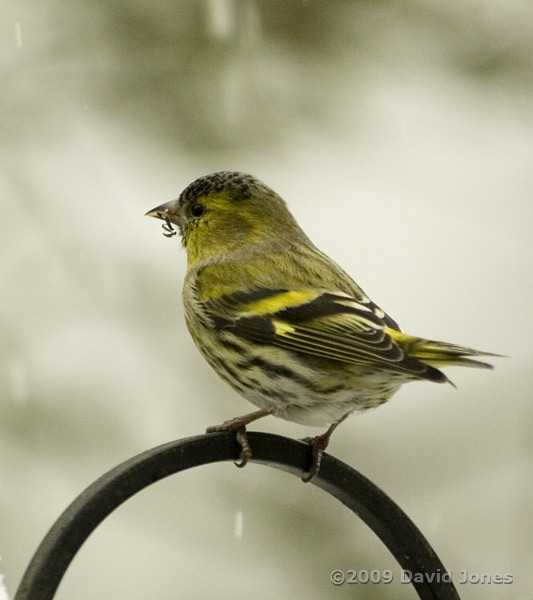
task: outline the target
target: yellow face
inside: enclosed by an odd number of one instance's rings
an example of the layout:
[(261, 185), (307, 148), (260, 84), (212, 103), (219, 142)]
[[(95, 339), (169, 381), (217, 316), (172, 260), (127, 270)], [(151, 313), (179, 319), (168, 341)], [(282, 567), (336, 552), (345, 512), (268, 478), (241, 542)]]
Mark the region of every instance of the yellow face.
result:
[(197, 179), (184, 190), (178, 199), (153, 209), (147, 214), (166, 221), (167, 235), (173, 235), (171, 223), (177, 225), (187, 251), (189, 266), (199, 261), (230, 253), (246, 245), (257, 243), (279, 235), (290, 229), (300, 231), (284, 202), (275, 192), (251, 176), (246, 174), (230, 172), (219, 172)]
[(194, 263), (220, 253), (227, 253), (250, 241), (249, 237), (260, 230), (260, 225), (245, 201), (237, 206), (227, 192), (212, 192), (206, 195), (190, 200), (180, 198), (179, 212), (181, 217), (179, 225), (183, 243), (187, 250), (189, 261)]

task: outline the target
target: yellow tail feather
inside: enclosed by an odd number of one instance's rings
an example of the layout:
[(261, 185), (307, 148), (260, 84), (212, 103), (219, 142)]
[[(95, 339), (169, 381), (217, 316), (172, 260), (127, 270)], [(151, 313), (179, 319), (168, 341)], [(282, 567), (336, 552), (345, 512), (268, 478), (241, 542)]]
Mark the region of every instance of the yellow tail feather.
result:
[(445, 366), (462, 366), (489, 369), (494, 368), (491, 364), (473, 359), (472, 357), (487, 356), (492, 356), (497, 357), (502, 355), (476, 350), (469, 348), (438, 341), (428, 340), (412, 336), (386, 327), (385, 332), (405, 351), (407, 355), (417, 359), (430, 366), (437, 368)]

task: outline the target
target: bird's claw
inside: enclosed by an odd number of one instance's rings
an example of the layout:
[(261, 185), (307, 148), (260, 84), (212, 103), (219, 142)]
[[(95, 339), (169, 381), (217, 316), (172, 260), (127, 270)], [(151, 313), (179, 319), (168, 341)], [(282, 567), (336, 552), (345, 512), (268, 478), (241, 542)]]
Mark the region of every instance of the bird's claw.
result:
[(252, 456), (252, 450), (247, 436), (246, 425), (260, 418), (264, 417), (273, 413), (274, 409), (261, 409), (254, 412), (225, 421), (221, 425), (211, 426), (206, 429), (206, 433), (235, 432), (236, 439), (241, 448), (240, 458), (234, 463), (237, 467), (242, 468), (248, 463)]
[(312, 459), (310, 467), (307, 473), (302, 473), (302, 480), (305, 484), (310, 482), (319, 474), (323, 454), (328, 445), (330, 436), (326, 434), (322, 434), (314, 437), (307, 437), (300, 440), (310, 445), (312, 449)]
[(241, 447), (241, 451), (239, 459), (233, 462), (237, 467), (242, 468), (247, 464), (250, 459), (252, 455), (251, 447), (247, 435), (246, 429), (247, 428), (243, 427), (236, 431), (236, 439)]
[(206, 429), (206, 433), (235, 432), (236, 439), (241, 448), (241, 452), (238, 460), (235, 460), (234, 463), (237, 467), (242, 468), (248, 463), (252, 455), (251, 447), (249, 443), (245, 426), (236, 427), (234, 420), (229, 420), (217, 426), (211, 426)]

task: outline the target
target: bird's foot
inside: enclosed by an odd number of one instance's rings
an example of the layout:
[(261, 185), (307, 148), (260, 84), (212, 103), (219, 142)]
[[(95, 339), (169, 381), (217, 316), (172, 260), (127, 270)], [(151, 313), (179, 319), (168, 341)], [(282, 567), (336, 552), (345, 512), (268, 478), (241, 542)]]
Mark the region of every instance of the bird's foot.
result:
[(323, 455), (329, 443), (332, 434), (338, 426), (348, 415), (347, 413), (338, 421), (329, 427), (326, 432), (317, 436), (303, 438), (302, 441), (311, 445), (312, 449), (312, 460), (311, 465), (307, 473), (302, 473), (302, 481), (305, 483), (311, 482), (318, 474), (320, 470)]
[(329, 443), (330, 434), (328, 429), (326, 433), (313, 437), (307, 437), (300, 440), (311, 445), (312, 449), (312, 460), (311, 465), (307, 473), (302, 473), (302, 480), (305, 484), (311, 481), (319, 474), (323, 454)]
[(206, 429), (206, 433), (235, 432), (236, 439), (241, 448), (239, 459), (235, 461), (235, 465), (240, 468), (244, 467), (249, 461), (252, 456), (252, 452), (246, 430), (246, 425), (258, 419), (273, 413), (272, 409), (261, 409), (261, 410), (228, 420), (220, 425), (211, 426)]

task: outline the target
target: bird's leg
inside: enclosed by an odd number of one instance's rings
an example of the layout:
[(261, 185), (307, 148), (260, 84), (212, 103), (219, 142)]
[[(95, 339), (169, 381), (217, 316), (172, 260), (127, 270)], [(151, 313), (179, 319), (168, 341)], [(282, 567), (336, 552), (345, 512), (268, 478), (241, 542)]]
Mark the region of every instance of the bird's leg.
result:
[(206, 433), (227, 432), (235, 432), (237, 441), (241, 448), (241, 452), (239, 460), (234, 463), (241, 468), (245, 466), (253, 454), (247, 437), (246, 426), (256, 420), (274, 413), (274, 409), (261, 409), (226, 421), (220, 425), (211, 426), (206, 429)]
[(329, 443), (332, 434), (338, 426), (350, 413), (345, 415), (338, 421), (332, 424), (324, 433), (317, 436), (303, 438), (301, 441), (305, 442), (311, 445), (312, 449), (312, 461), (308, 473), (302, 474), (302, 482), (307, 483), (313, 480), (319, 472), (323, 454)]

